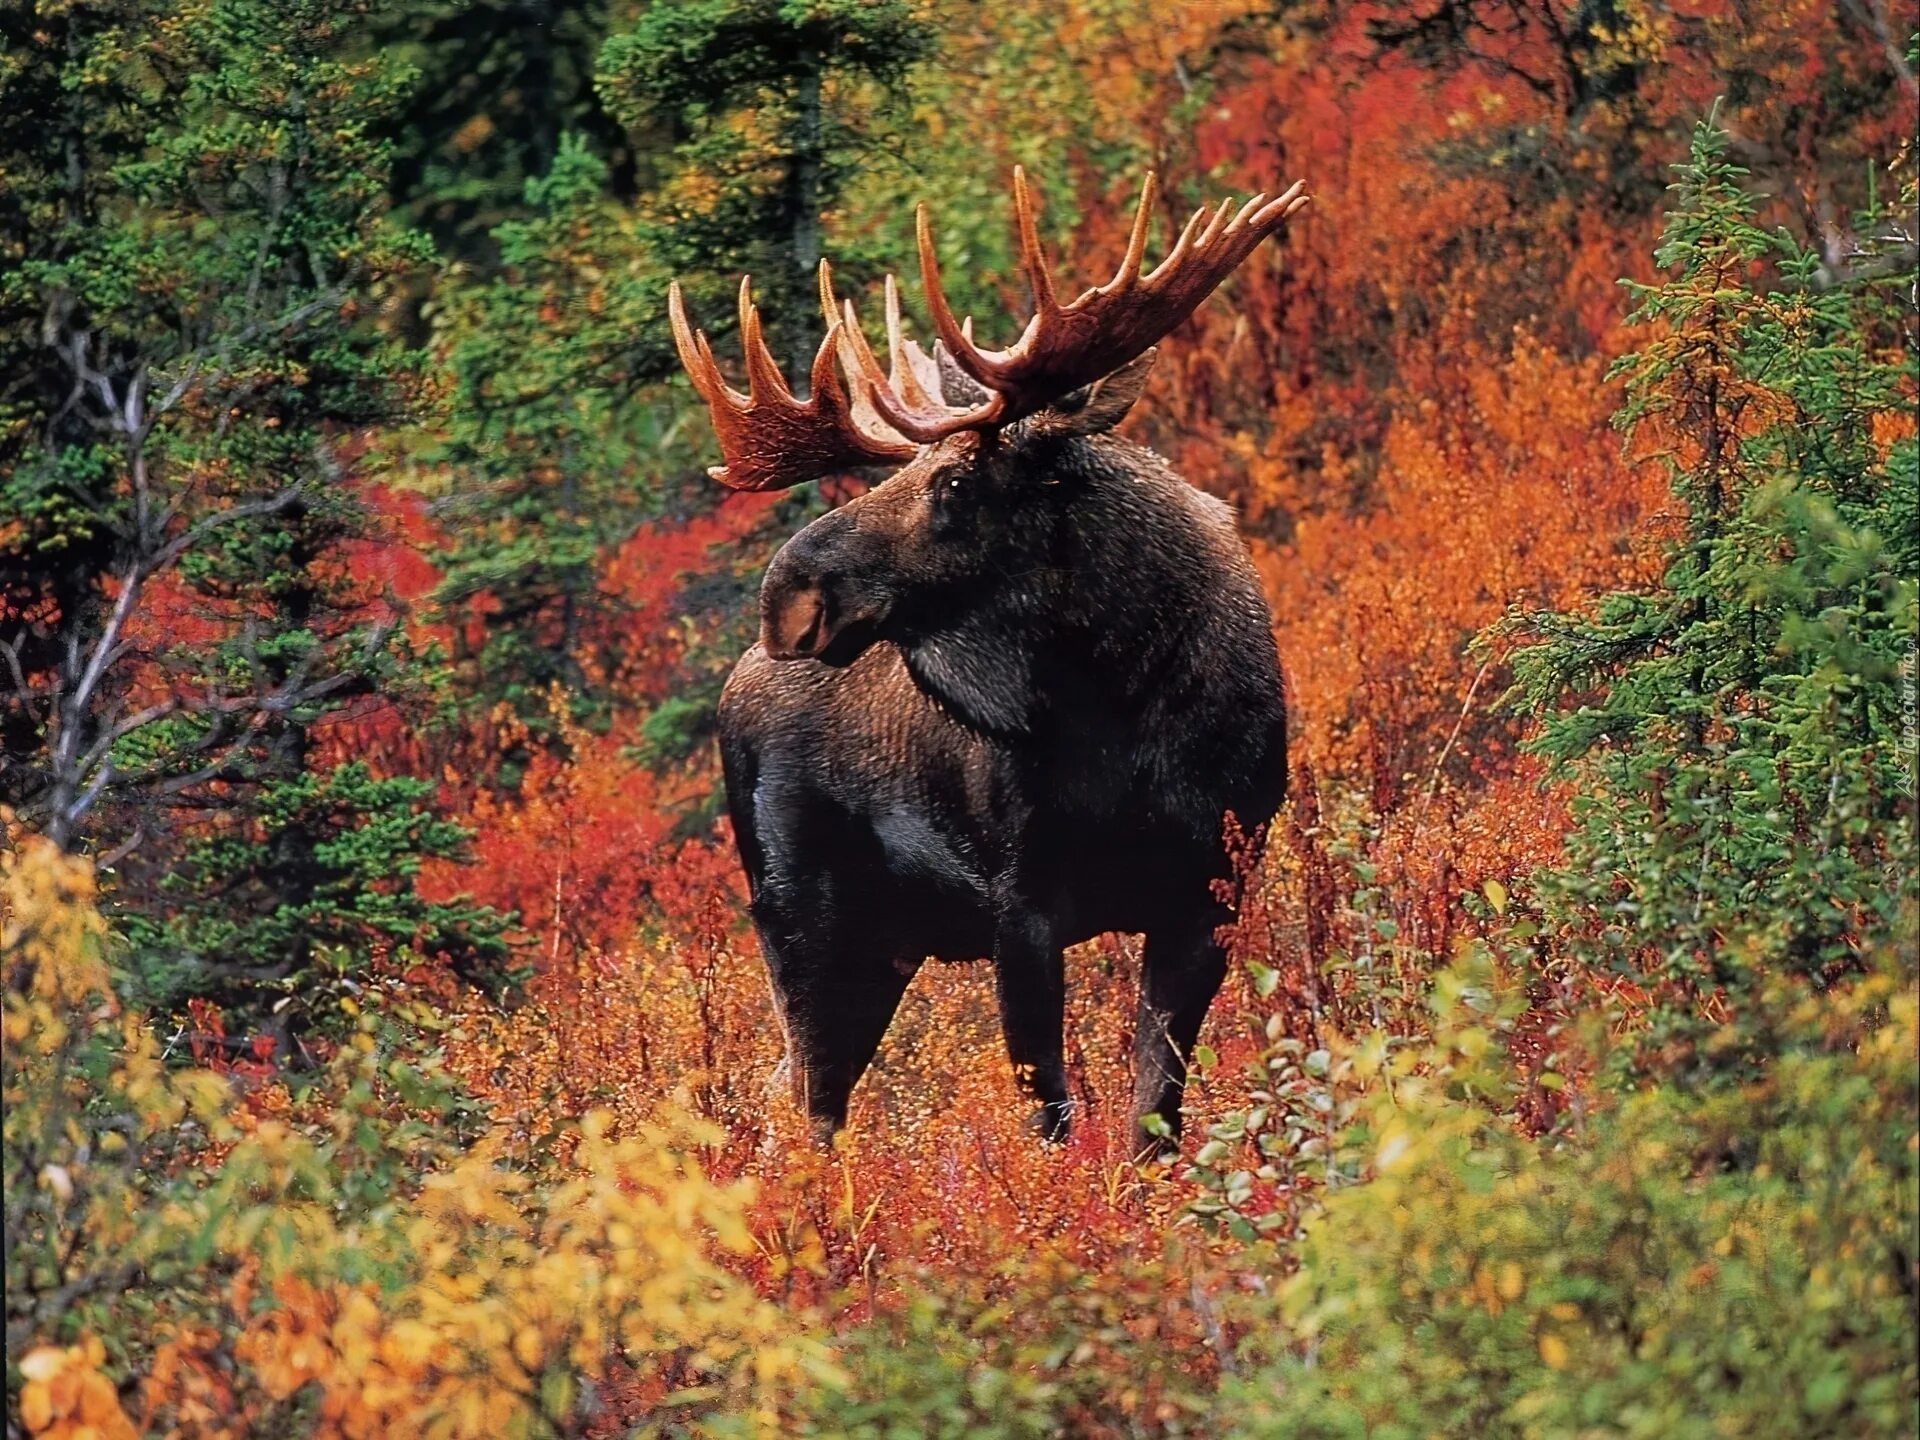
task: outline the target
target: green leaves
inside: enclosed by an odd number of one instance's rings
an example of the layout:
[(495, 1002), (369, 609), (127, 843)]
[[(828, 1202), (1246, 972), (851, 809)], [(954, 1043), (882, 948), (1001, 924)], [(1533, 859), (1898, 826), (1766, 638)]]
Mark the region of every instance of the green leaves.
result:
[(432, 785), (407, 777), (375, 777), (363, 763), (353, 762), (262, 786), (245, 828), (230, 824), (211, 826), (186, 847), (161, 885), (162, 915), (130, 914), (125, 925), (135, 949), (141, 1001), (159, 1006), (177, 1005), (189, 994), (214, 998), (229, 1006), (235, 1026), (326, 1023), (370, 951), (408, 951), (445, 957), (467, 978), (498, 990), (511, 976), (504, 918), (460, 896), (429, 901), (414, 888), (423, 861), (462, 858), (468, 832), (431, 812)]
[(792, 92), (797, 73), (810, 65), (891, 85), (931, 52), (933, 30), (913, 6), (890, 0), (695, 0), (649, 8), (627, 29), (610, 36), (600, 55), (599, 85), (624, 123), (635, 127), (662, 113), (682, 118), (696, 128), (738, 105)]
[[(604, 15), (592, 80), (594, 111), (606, 124), (557, 129), (545, 172), (529, 176), (516, 212), (492, 227), (487, 262), (438, 277), (433, 315), (452, 390), (436, 431), (408, 449), (415, 484), (430, 497), (446, 540), (433, 556), (444, 575), (433, 599), (470, 650), (454, 657), (475, 716), (504, 700), (537, 743), (560, 744), (550, 696), (563, 691), (571, 719), (599, 727), (610, 718), (613, 685), (659, 642), (630, 623), (634, 596), (603, 583), (617, 547), (644, 524), (718, 503), (721, 494), (705, 478), (711, 436), (697, 398), (682, 384), (665, 317), (666, 284), (678, 277), (721, 352), (740, 274), (750, 272), (779, 354), (798, 384), (820, 336), (814, 270), (829, 219), (856, 173), (887, 151), (896, 87), (931, 45), (932, 24), (907, 4), (706, 0), (646, 7), (617, 25)], [(671, 675), (672, 688), (708, 716), (744, 625), (741, 587), (725, 584), (684, 603), (703, 639)], [(640, 581), (651, 593), (673, 592), (681, 577), (667, 565)], [(643, 740), (655, 754), (673, 752), (666, 718)], [(705, 723), (675, 709), (672, 732), (697, 734)]]
[(1253, 1327), (1242, 1363), (1266, 1357), (1226, 1384), (1223, 1413), (1235, 1416), (1234, 1436), (1296, 1440), (1365, 1435), (1612, 1435), (1648, 1438), (1701, 1432), (1786, 1437), (1899, 1430), (1920, 1393), (1908, 1305), (1911, 1214), (1920, 1200), (1920, 1153), (1912, 1146), (1916, 1000), (1912, 962), (1890, 951), (1864, 980), (1821, 997), (1784, 985), (1756, 998), (1784, 1043), (1776, 1067), (1752, 1086), (1690, 1095), (1668, 1087), (1623, 1100), (1569, 1142), (1543, 1146), (1484, 1109), (1448, 1100), (1433, 1085), (1411, 1078), (1371, 1107), (1381, 1137), (1371, 1181), (1333, 1194), (1306, 1228), (1297, 1275), (1281, 1284), (1276, 1315)]

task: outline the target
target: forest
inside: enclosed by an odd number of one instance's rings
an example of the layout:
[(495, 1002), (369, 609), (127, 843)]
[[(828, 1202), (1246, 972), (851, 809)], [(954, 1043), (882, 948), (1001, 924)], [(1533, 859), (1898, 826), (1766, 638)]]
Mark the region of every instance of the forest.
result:
[[(0, 0), (0, 840), (7, 1437), (1179, 1437), (1870, 1437), (1914, 1435), (1920, 1392), (1920, 888), (1916, 835), (1920, 597), (1920, 13), (1896, 0), (1009, 0)], [(1009, 183), (1019, 165), (1063, 290), (1116, 273), (1144, 173), (1159, 175), (1151, 256), (1198, 205), (1305, 182), (1313, 200), (1169, 336), (1123, 431), (1233, 510), (1272, 612), (1292, 726), (1289, 795), (1264, 837), (1223, 836), (1240, 877), (1228, 976), (1193, 1053), (1180, 1157), (1139, 1162), (1128, 1112), (1141, 941), (1110, 933), (1067, 953), (1066, 1065), (1081, 1123), (1058, 1145), (1032, 1136), (984, 965), (923, 965), (831, 1145), (818, 1145), (776, 1081), (783, 1046), (720, 788), (716, 703), (758, 627), (760, 576), (789, 536), (885, 476), (869, 466), (763, 495), (721, 488), (714, 427), (675, 354), (666, 297), (675, 280), (738, 384), (734, 291), (750, 272), (772, 351), (797, 383), (822, 336), (815, 263), (872, 318), (894, 273), (910, 328), (927, 335), (912, 213), (930, 207), (947, 295), (1002, 344), (1028, 315)]]

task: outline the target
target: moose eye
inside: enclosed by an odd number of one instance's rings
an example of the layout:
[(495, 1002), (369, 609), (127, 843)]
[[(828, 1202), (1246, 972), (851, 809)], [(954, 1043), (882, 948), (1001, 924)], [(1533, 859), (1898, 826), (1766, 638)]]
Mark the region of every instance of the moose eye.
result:
[(974, 506), (969, 503), (972, 498), (962, 476), (957, 474), (935, 478), (930, 498), (930, 517), (934, 534), (951, 536), (963, 533), (971, 526)]

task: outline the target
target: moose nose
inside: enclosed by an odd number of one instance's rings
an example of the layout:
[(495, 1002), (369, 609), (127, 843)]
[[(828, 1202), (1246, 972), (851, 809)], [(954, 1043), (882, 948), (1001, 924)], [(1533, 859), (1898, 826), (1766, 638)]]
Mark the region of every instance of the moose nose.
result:
[(855, 517), (845, 508), (816, 520), (779, 551), (765, 574), (761, 593), (761, 644), (774, 660), (817, 659), (836, 665), (849, 663), (872, 641), (888, 607), (888, 595), (877, 577), (885, 573), (884, 552), (877, 550), (872, 533), (863, 533)]
[(770, 657), (779, 660), (812, 658), (830, 641), (835, 608), (831, 558), (824, 553), (840, 526), (817, 521), (791, 540), (775, 556), (764, 577), (761, 594), (761, 643)]
[(824, 648), (829, 632), (829, 600), (821, 588), (808, 586), (784, 590), (767, 596), (762, 615), (761, 643), (768, 655), (775, 660), (813, 658)]

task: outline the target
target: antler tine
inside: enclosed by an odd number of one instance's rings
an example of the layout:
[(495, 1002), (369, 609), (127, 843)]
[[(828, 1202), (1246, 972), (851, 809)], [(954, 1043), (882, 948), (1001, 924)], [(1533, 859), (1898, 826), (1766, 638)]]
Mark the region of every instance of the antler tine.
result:
[(830, 327), (837, 340), (840, 365), (845, 374), (850, 395), (849, 407), (856, 423), (862, 430), (904, 435), (888, 418), (878, 397), (890, 387), (869, 347), (850, 301), (841, 301), (841, 314)]
[(1124, 257), (1114, 279), (1106, 289), (1115, 293), (1124, 293), (1131, 290), (1140, 279), (1140, 271), (1151, 221), (1152, 207), (1157, 191), (1157, 175), (1150, 169), (1146, 174)]
[(959, 423), (1010, 423), (1136, 359), (1182, 321), (1286, 218), (1306, 202), (1299, 183), (1273, 201), (1259, 194), (1236, 210), (1232, 199), (1194, 213), (1163, 260), (1148, 273), (1141, 272), (1157, 193), (1157, 176), (1146, 174), (1121, 263), (1111, 279), (1062, 306), (1047, 274), (1033, 216), (1033, 197), (1023, 168), (1015, 168), (1014, 207), (1022, 263), (1035, 296), (1034, 315), (1007, 350), (983, 350), (972, 342), (970, 324), (956, 325), (941, 286), (926, 207), (917, 216), (922, 276), (935, 329), (961, 369), (1005, 401), (989, 420)]
[(984, 384), (988, 383), (988, 373), (981, 363), (981, 357), (954, 317), (943, 290), (927, 207), (923, 202), (916, 207), (916, 236), (923, 291), (935, 332), (964, 372)]
[[(1263, 193), (1257, 194), (1245, 203), (1230, 222), (1222, 223), (1231, 207), (1231, 201), (1224, 201), (1205, 231), (1196, 240), (1192, 251), (1222, 278), (1245, 259), (1273, 227), (1307, 203), (1303, 183), (1297, 182), (1280, 196), (1270, 201)], [(1168, 262), (1155, 270), (1169, 270)]]
[(793, 402), (793, 393), (767, 345), (767, 337), (760, 324), (760, 307), (753, 303), (752, 276), (741, 275), (740, 280), (740, 349), (747, 363), (747, 397), (758, 404), (764, 398), (775, 403)]
[(850, 302), (843, 302), (849, 343), (865, 386), (865, 397), (885, 423), (907, 438), (921, 444), (931, 444), (962, 429), (982, 428), (995, 422), (1004, 406), (1004, 398), (996, 393), (973, 409), (954, 410), (928, 396), (916, 380), (912, 387), (919, 399), (912, 398), (898, 381), (902, 373), (902, 351), (893, 351), (894, 376), (883, 376), (876, 358), (867, 344)]
[(1232, 199), (1224, 199), (1211, 211), (1205, 206), (1200, 207), (1182, 230), (1173, 247), (1157, 266), (1144, 278), (1149, 289), (1165, 275), (1178, 270), (1194, 253), (1204, 253), (1214, 242), (1227, 222), (1227, 217), (1233, 208)]
[(810, 395), (817, 401), (821, 397), (831, 395), (838, 399), (842, 393), (835, 365), (842, 329), (838, 322), (828, 328), (811, 364), (809, 376)]
[(824, 256), (819, 260), (816, 272), (817, 292), (824, 322), (830, 328), (841, 321), (839, 301), (833, 286), (830, 261)]
[(1016, 165), (1014, 169), (1014, 202), (1022, 265), (1027, 277), (1035, 315), (1042, 315), (1059, 308), (1052, 282), (1038, 236), (1032, 202), (1023, 166)]
[(851, 410), (856, 419), (868, 419), (915, 443), (930, 443), (958, 429), (984, 422), (976, 411), (954, 411), (929, 394), (914, 368), (917, 362), (932, 365), (902, 334), (897, 291), (890, 276), (887, 282), (887, 315), (890, 355), (890, 369), (884, 373), (866, 338), (852, 301), (835, 298), (826, 261), (821, 261), (821, 304), (838, 308), (832, 322), (838, 343), (840, 360), (852, 391)]
[(884, 281), (884, 307), (890, 362), (889, 380), (891, 385), (910, 406), (928, 408), (942, 404), (936, 365), (914, 342), (904, 336), (898, 288), (894, 275), (888, 274)]
[(671, 281), (668, 292), (669, 318), (676, 349), (696, 391), (711, 408), (736, 395), (720, 373), (702, 334), (692, 329), (685, 314), (683, 293), (678, 281)]
[(848, 379), (857, 394), (867, 377), (859, 369), (859, 351), (864, 349), (864, 338), (852, 320), (851, 306), (844, 307), (833, 286), (830, 261), (822, 256), (816, 270), (818, 295), (823, 317), (829, 332), (836, 335), (836, 350)]
[(943, 290), (928, 206), (916, 207), (916, 237), (921, 278), (934, 331), (960, 369), (990, 392), (986, 400), (968, 409), (945, 405), (932, 360), (903, 334), (896, 286), (889, 276), (885, 294), (889, 366), (884, 374), (861, 329), (853, 305), (835, 296), (828, 263), (819, 265), (819, 301), (828, 331), (811, 365), (811, 396), (797, 401), (767, 346), (748, 280), (743, 278), (737, 303), (749, 391), (738, 393), (723, 378), (706, 337), (688, 322), (678, 282), (669, 286), (669, 315), (677, 349), (697, 391), (707, 403), (728, 462), (710, 472), (733, 489), (777, 489), (852, 465), (898, 460), (956, 431), (1007, 425), (1137, 359), (1188, 317), (1237, 266), (1308, 199), (1298, 182), (1272, 201), (1258, 193), (1235, 210), (1231, 200), (1194, 212), (1159, 265), (1141, 273), (1158, 184), (1152, 172), (1145, 177), (1122, 262), (1111, 280), (1060, 304), (1038, 235), (1034, 198), (1023, 167), (1015, 167), (1013, 197), (1020, 259), (1033, 297), (1034, 313), (1015, 342), (1004, 350), (983, 349), (974, 342), (971, 318), (957, 322)]
[(904, 343), (903, 328), (897, 282), (890, 272), (885, 276), (883, 284), (883, 298), (884, 316), (890, 356), (899, 353)]

